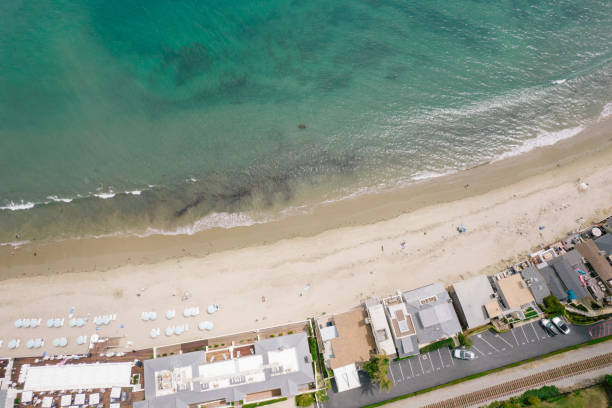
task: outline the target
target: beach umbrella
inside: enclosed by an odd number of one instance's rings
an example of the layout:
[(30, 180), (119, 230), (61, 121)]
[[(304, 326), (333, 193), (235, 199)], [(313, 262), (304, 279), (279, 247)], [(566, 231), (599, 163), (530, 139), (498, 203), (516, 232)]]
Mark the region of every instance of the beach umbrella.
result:
[(208, 321), (202, 321), (198, 324), (198, 328), (201, 330), (205, 330), (210, 331), (214, 326), (212, 322)]
[(147, 312), (142, 312), (141, 314), (141, 318), (144, 322), (145, 321), (149, 320), (149, 313)]
[(156, 329), (152, 329), (150, 333), (150, 337), (152, 338), (156, 338), (158, 335), (158, 331), (157, 333)]
[(175, 317), (176, 311), (174, 310), (168, 310), (165, 315), (167, 316), (165, 317), (169, 320), (173, 319)]
[(212, 314), (219, 310), (219, 306), (215, 304), (212, 304), (208, 306), (207, 311), (210, 314)]
[(47, 327), (50, 328), (54, 326), (54, 320), (55, 319), (51, 318), (47, 320)]
[(110, 318), (110, 317), (106, 315), (106, 316), (103, 317), (103, 322), (106, 326), (107, 325), (109, 324), (111, 319)]
[(157, 315), (156, 312), (150, 312), (149, 315), (149, 319), (152, 321), (157, 319)]
[(194, 307), (193, 310), (192, 315), (195, 316), (199, 315), (200, 313), (199, 307)]
[(23, 325), (23, 321), (22, 319), (18, 319), (14, 322), (14, 326), (17, 328), (21, 328)]
[(30, 325), (30, 327), (38, 327), (40, 324), (40, 319), (32, 319)]
[(83, 336), (79, 336), (76, 341), (77, 341), (77, 344), (80, 345), (84, 344), (85, 341), (84, 340)]
[(57, 317), (54, 321), (54, 326), (57, 328), (61, 327), (63, 324), (62, 320), (58, 318)]
[(64, 337), (62, 338), (61, 338), (59, 343), (60, 345), (60, 346), (64, 347), (66, 346), (68, 342), (66, 338)]
[(168, 326), (170, 327), (166, 328), (165, 332), (166, 336), (170, 336), (174, 334), (174, 327), (172, 326)]
[(59, 347), (59, 340), (60, 339), (56, 338), (52, 341), (52, 345), (55, 347)]
[(29, 339), (26, 343), (26, 347), (30, 349), (34, 347), (34, 341), (33, 339)]
[(17, 340), (13, 339), (14, 340), (9, 341), (8, 346), (9, 349), (13, 349), (17, 347)]
[(180, 325), (175, 328), (175, 334), (178, 335), (182, 334), (184, 330), (184, 326)]
[(42, 339), (38, 338), (34, 340), (34, 347), (36, 348), (40, 348), (42, 345)]
[(79, 318), (78, 320), (77, 318), (76, 325), (79, 327), (81, 327), (85, 325), (85, 320), (83, 318)]
[(76, 324), (76, 319), (73, 318), (69, 320), (69, 323), (70, 327), (75, 327), (77, 323)]
[(29, 319), (24, 319), (22, 323), (22, 327), (26, 328), (30, 327), (31, 324), (31, 320)]
[(189, 308), (185, 308), (183, 313), (184, 317), (189, 317), (191, 314), (191, 310)]

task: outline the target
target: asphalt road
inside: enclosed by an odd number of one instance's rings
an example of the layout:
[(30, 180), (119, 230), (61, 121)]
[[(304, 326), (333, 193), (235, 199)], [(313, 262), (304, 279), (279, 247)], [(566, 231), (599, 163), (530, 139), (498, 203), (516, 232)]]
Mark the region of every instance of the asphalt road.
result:
[(390, 363), (389, 376), (395, 384), (388, 393), (380, 390), (370, 382), (366, 373), (360, 372), (361, 387), (340, 393), (333, 390), (328, 391), (329, 401), (324, 405), (329, 408), (344, 407), (359, 407), (449, 382), (453, 380), (541, 355), (566, 347), (582, 343), (597, 337), (601, 337), (612, 334), (612, 321), (608, 321), (591, 326), (582, 326), (568, 325), (572, 331), (567, 335), (560, 334), (552, 337), (546, 333), (537, 320), (530, 323), (500, 334), (488, 331), (472, 336), (474, 344), (471, 349), (477, 355), (474, 360), (466, 361), (453, 358), (449, 347), (411, 358)]

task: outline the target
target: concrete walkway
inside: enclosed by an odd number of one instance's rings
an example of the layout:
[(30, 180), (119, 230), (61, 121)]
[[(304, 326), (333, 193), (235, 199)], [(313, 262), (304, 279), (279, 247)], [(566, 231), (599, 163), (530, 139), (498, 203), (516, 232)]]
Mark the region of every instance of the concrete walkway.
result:
[[(482, 377), (413, 397), (388, 404), (387, 407), (420, 407), (439, 402), (480, 390), (485, 388), (515, 380), (544, 371), (612, 352), (612, 340), (592, 346), (588, 346), (544, 359), (528, 363)], [(605, 370), (596, 370), (573, 377), (560, 380), (558, 386), (565, 388), (573, 386), (574, 384), (601, 378), (607, 373), (612, 373), (612, 366)], [(480, 403), (476, 406), (486, 405), (484, 403)], [(504, 396), (503, 400), (511, 397)]]

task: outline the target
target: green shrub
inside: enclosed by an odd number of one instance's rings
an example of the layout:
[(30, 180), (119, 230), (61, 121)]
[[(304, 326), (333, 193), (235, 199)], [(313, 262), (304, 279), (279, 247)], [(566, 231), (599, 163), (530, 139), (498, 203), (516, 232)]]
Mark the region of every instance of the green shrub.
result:
[(468, 336), (467, 336), (462, 333), (461, 332), (458, 336), (458, 339), (461, 346), (465, 346), (464, 347), (469, 349), (473, 344), (473, 340)]
[(565, 308), (556, 297), (552, 294), (543, 299), (544, 305), (544, 311), (548, 314), (563, 314), (565, 310)]
[(610, 392), (612, 393), (612, 375), (606, 374), (605, 377), (605, 384), (609, 391)]
[(420, 349), (420, 353), (423, 354), (445, 347), (454, 347), (454, 341), (452, 338), (448, 338), (434, 343), (432, 343)]
[(521, 398), (523, 402), (527, 402), (530, 397), (536, 397), (542, 401), (546, 401), (558, 396), (562, 394), (556, 386), (543, 386), (542, 388), (529, 390), (522, 394)]
[(315, 401), (314, 394), (310, 393), (306, 394), (301, 394), (296, 396), (296, 405), (300, 407), (307, 407), (313, 405)]
[(536, 397), (538, 396), (531, 395), (526, 398), (526, 404), (530, 406), (539, 406), (541, 402), (540, 398)]
[(309, 344), (309, 348), (313, 359), (313, 361), (317, 362), (318, 360), (318, 349), (316, 341), (316, 339), (312, 337), (309, 337), (308, 340)]
[(386, 355), (373, 355), (370, 360), (363, 365), (363, 369), (369, 376), (374, 384), (378, 385), (379, 388), (388, 392), (394, 384), (388, 377), (388, 371), (390, 360)]

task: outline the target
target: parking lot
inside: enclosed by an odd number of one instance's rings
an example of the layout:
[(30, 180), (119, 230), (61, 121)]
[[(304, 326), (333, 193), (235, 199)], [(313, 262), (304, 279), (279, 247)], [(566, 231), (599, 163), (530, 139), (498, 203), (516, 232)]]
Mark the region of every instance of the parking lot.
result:
[(427, 388), (480, 372), (503, 366), (587, 341), (601, 333), (612, 331), (612, 322), (604, 322), (590, 327), (569, 325), (571, 332), (567, 335), (560, 334), (552, 337), (541, 327), (537, 319), (524, 325), (500, 334), (491, 331), (487, 331), (471, 336), (473, 343), (471, 350), (475, 353), (476, 359), (469, 361), (459, 360), (452, 357), (450, 348), (439, 349), (429, 353), (398, 361), (392, 361), (389, 368), (389, 376), (395, 384), (388, 393), (380, 390), (369, 382), (368, 374), (360, 373), (362, 387), (341, 393), (330, 391), (326, 407), (357, 407), (381, 401)]

